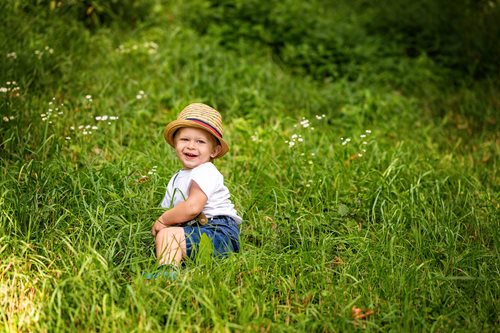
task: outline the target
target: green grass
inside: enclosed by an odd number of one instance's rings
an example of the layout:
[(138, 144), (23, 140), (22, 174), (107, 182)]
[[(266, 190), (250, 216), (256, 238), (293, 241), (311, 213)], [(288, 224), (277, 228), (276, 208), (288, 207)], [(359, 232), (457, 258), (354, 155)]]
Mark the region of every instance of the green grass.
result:
[[(494, 77), (476, 83), (464, 77), (458, 84), (428, 57), (402, 58), (389, 65), (381, 58), (363, 64), (358, 79), (315, 80), (279, 65), (269, 49), (242, 42), (239, 48), (222, 46), (218, 35), (201, 35), (180, 20), (184, 4), (156, 5), (153, 16), (131, 29), (111, 25), (88, 31), (81, 22), (40, 5), (38, 16), (17, 8), (14, 1), (0, 6), (6, 14), (1, 35), (0, 97), (0, 331), (140, 331), (230, 331), (255, 332), (320, 331), (495, 331), (500, 323), (498, 136), (498, 81)], [(221, 110), (231, 153), (216, 163), (224, 175), (242, 218), (242, 251), (223, 260), (210, 258), (210, 244), (203, 244), (199, 258), (186, 263), (177, 280), (145, 283), (140, 273), (154, 268), (154, 241), (150, 233), (168, 178), (180, 166), (162, 136), (162, 129), (185, 105), (198, 100)], [(351, 318), (352, 306), (376, 311), (364, 321)]]

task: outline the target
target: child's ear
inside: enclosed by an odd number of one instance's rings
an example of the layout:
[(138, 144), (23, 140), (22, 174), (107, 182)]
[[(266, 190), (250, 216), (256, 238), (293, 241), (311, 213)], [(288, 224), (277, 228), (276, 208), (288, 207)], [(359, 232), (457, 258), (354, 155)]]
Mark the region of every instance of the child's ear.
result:
[(214, 150), (210, 156), (212, 157), (210, 158), (215, 158), (221, 151), (222, 149), (221, 145), (216, 145)]

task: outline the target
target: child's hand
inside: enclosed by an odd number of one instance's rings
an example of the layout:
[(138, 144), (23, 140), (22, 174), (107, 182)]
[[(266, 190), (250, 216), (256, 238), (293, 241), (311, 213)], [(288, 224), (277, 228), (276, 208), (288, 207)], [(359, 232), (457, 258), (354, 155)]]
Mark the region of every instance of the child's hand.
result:
[(154, 237), (155, 237), (158, 232), (162, 229), (168, 227), (159, 220), (161, 219), (158, 219), (153, 225), (151, 232)]

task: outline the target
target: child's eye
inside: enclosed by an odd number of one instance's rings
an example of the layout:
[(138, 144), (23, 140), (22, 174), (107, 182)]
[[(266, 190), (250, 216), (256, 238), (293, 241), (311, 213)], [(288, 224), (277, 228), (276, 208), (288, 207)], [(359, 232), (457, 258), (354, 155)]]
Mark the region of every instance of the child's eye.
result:
[(180, 141), (185, 141), (183, 142), (190, 141), (186, 138), (180, 138)]
[(206, 143), (205, 142), (204, 140), (197, 140), (197, 143), (202, 144)]

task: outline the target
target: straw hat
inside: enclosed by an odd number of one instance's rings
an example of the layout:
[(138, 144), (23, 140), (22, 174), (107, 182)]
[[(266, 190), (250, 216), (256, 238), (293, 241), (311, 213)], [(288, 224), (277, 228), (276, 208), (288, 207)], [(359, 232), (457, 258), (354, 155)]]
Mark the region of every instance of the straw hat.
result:
[(185, 107), (178, 116), (177, 119), (167, 124), (164, 131), (165, 140), (173, 147), (175, 147), (174, 136), (177, 130), (184, 127), (188, 127), (197, 128), (205, 130), (214, 136), (218, 141), (222, 148), (220, 152), (215, 158), (223, 156), (229, 149), (228, 145), (223, 139), (222, 118), (218, 111), (207, 105), (200, 103), (192, 103)]

